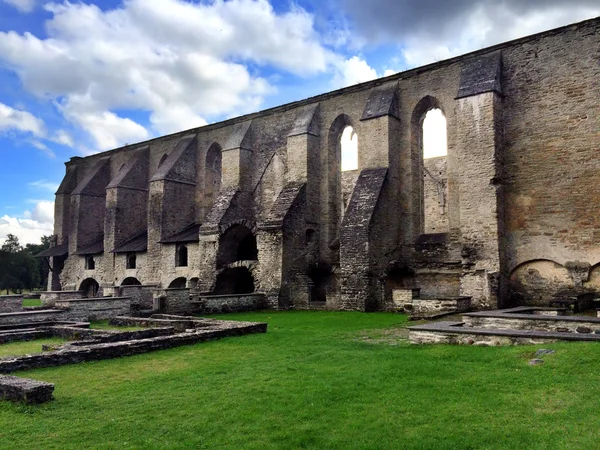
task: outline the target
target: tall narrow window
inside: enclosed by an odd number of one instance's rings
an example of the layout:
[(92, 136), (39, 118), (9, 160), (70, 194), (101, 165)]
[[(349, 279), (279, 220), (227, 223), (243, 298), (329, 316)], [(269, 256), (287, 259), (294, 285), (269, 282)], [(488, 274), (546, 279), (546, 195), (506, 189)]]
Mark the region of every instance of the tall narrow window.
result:
[(423, 155), (424, 159), (442, 156), (447, 156), (447, 138), (446, 119), (441, 110), (437, 108), (429, 110), (425, 115), (423, 122), (423, 128), (422, 132), (423, 138)]
[(87, 255), (85, 258), (85, 269), (88, 270), (95, 270), (95, 261), (93, 255)]
[(176, 266), (181, 267), (186, 267), (188, 264), (188, 250), (186, 245), (182, 244), (181, 244), (177, 246), (176, 253)]
[(221, 187), (222, 165), (222, 154), (220, 146), (215, 143), (209, 149), (206, 156), (204, 193), (205, 203), (204, 203), (207, 210), (211, 207), (219, 192)]
[(128, 253), (127, 256), (127, 261), (126, 268), (129, 269), (135, 269), (136, 267), (136, 254), (134, 253)]
[(448, 231), (449, 227), (448, 218), (446, 211), (447, 193), (447, 134), (446, 119), (439, 108), (434, 108), (427, 111), (423, 119), (421, 134), (422, 138), (423, 164), (423, 232), (427, 234), (443, 233)]
[(358, 137), (352, 126), (347, 126), (343, 131), (340, 139), (341, 151), (341, 170), (344, 171), (358, 170)]

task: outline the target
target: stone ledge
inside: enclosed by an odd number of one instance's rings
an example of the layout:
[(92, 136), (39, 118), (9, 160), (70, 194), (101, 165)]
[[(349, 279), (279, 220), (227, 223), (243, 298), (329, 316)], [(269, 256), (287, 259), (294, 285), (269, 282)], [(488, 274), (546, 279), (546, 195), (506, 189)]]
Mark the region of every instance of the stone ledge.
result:
[(90, 298), (67, 299), (56, 300), (56, 303), (67, 303), (88, 302), (93, 302), (118, 301), (129, 300), (131, 297), (94, 297)]
[(562, 340), (571, 341), (587, 341), (600, 342), (600, 335), (596, 334), (586, 334), (566, 332), (552, 332), (531, 330), (490, 329), (471, 327), (464, 327), (462, 322), (439, 322), (408, 327), (410, 337), (410, 332), (429, 332), (438, 333), (441, 335), (448, 334), (461, 335), (484, 336), (519, 338), (547, 340), (545, 342)]
[[(530, 313), (532, 314), (521, 313), (521, 312), (531, 310), (529, 311), (539, 310), (535, 307), (520, 307), (505, 310), (485, 311), (474, 312), (462, 314), (464, 316), (469, 317), (492, 318), (517, 319), (521, 319), (541, 321), (554, 321), (577, 322), (581, 322), (594, 323), (600, 325), (600, 318), (589, 316), (564, 316), (558, 315), (554, 316)], [(543, 311), (548, 311), (548, 308), (544, 308)]]
[(30, 404), (37, 404), (47, 402), (53, 399), (54, 385), (49, 383), (34, 380), (30, 379), (4, 375), (0, 375), (0, 398), (16, 402), (22, 402)]

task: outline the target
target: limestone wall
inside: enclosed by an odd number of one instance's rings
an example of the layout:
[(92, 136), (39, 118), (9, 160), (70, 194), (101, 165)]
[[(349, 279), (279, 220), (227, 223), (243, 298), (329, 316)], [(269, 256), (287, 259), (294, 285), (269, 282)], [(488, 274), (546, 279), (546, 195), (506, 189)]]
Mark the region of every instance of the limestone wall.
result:
[[(87, 279), (92, 278), (100, 285), (100, 295), (115, 295), (115, 288), (128, 276), (166, 289), (178, 277), (208, 293), (215, 287), (220, 239), (231, 226), (244, 223), (260, 244), (254, 284), (273, 307), (307, 307), (311, 293), (311, 270), (325, 271), (327, 282), (320, 286), (328, 307), (363, 310), (388, 308), (394, 281), (388, 280), (392, 265), (412, 274), (412, 287), (435, 294), (432, 280), (443, 280), (449, 294), (472, 297), (475, 308), (492, 308), (514, 302), (545, 303), (570, 283), (582, 293), (599, 291), (592, 271), (600, 262), (600, 193), (595, 184), (600, 110), (597, 91), (600, 68), (593, 50), (600, 45), (600, 19), (594, 19), (423, 67), (286, 105), (68, 162), (65, 178), (57, 194), (55, 231), (58, 243), (69, 242), (69, 256), (61, 272), (59, 266), (50, 283), (75, 290)], [(421, 126), (425, 114), (432, 108), (440, 108), (447, 119), (448, 156), (423, 161)], [(340, 135), (348, 125), (358, 134), (358, 171), (341, 173)], [(136, 269), (125, 268), (125, 255), (112, 253), (113, 247), (147, 227), (147, 250), (140, 250)], [(542, 259), (565, 267), (572, 282), (555, 283), (547, 265), (536, 265), (539, 278), (532, 285), (522, 266)], [(198, 236), (188, 240), (188, 266), (176, 265), (175, 251), (180, 242), (168, 240), (192, 224), (199, 228)], [(104, 248), (93, 270), (85, 269), (84, 257), (76, 254), (102, 231)], [(444, 234), (443, 245), (422, 245), (423, 236)], [(304, 186), (302, 195), (286, 202), (293, 183)], [(374, 173), (385, 174), (375, 183), (363, 181)]]

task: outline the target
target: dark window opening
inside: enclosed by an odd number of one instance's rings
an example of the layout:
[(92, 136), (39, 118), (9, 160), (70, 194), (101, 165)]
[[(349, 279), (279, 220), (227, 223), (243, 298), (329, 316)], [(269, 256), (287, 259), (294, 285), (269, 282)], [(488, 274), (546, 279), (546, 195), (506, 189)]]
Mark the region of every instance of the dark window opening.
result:
[(141, 286), (141, 282), (137, 279), (133, 277), (126, 277), (121, 284), (121, 286)]
[(253, 293), (255, 289), (254, 280), (252, 275), (248, 269), (244, 267), (237, 267), (235, 268), (230, 268), (225, 270), (218, 275), (214, 291), (214, 295), (219, 295), (236, 294), (234, 295)]
[(316, 233), (314, 229), (308, 229), (306, 230), (305, 239), (305, 244), (310, 244), (314, 242), (316, 237)]
[(182, 245), (177, 246), (176, 253), (176, 266), (180, 267), (184, 267), (188, 266), (188, 250), (186, 245), (180, 244)]
[(217, 261), (217, 267), (221, 268), (237, 261), (254, 261), (258, 260), (258, 252), (256, 238), (248, 227), (241, 225), (234, 225), (227, 230), (220, 238), (219, 243), (219, 249)]
[(127, 261), (126, 268), (129, 269), (135, 269), (136, 267), (136, 254), (134, 253), (129, 253), (131, 254), (127, 254)]
[(237, 254), (237, 261), (257, 260), (258, 254), (256, 239), (254, 235), (250, 234), (243, 239), (240, 243), (238, 247)]
[(187, 283), (187, 279), (184, 277), (179, 277), (174, 280), (169, 284), (168, 288), (171, 289), (181, 289), (186, 288)]
[(91, 255), (87, 255), (85, 258), (85, 269), (88, 270), (95, 270), (95, 261), (93, 256)]

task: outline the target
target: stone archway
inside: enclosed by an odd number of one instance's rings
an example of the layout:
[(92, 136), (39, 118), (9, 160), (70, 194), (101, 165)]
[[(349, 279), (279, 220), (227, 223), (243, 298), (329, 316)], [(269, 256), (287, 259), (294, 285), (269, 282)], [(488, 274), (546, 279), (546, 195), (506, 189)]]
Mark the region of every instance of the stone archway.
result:
[(137, 278), (133, 277), (127, 277), (121, 282), (121, 286), (141, 286), (141, 283)]
[(85, 298), (93, 298), (99, 296), (99, 284), (95, 279), (91, 278), (86, 278), (88, 279), (83, 280), (79, 287), (79, 291), (82, 291)]

